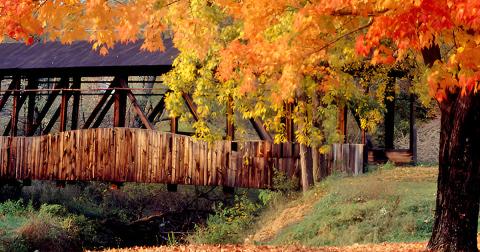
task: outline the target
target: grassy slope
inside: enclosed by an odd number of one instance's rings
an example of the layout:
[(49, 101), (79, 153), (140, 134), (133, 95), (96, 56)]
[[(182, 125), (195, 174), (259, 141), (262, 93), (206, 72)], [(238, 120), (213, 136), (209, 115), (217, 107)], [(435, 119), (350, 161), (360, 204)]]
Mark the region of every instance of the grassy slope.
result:
[[(358, 243), (398, 242), (425, 241), (429, 236), (433, 220), (437, 170), (436, 168), (414, 167), (404, 167), (406, 168), (380, 169), (363, 176), (343, 178), (339, 176), (329, 178), (296, 202), (290, 203), (294, 205), (300, 202), (313, 201), (312, 209), (300, 220), (285, 227), (281, 227), (273, 236), (266, 240), (254, 242), (262, 244), (279, 245), (294, 244), (312, 246), (348, 245)], [(273, 223), (270, 212), (267, 218), (271, 221), (262, 223), (262, 229)]]

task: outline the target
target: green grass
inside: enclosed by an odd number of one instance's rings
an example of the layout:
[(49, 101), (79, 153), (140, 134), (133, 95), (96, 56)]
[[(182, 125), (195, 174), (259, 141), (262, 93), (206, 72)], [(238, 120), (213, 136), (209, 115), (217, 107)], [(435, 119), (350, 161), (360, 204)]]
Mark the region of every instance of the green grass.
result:
[[(345, 177), (337, 176), (329, 178), (315, 187), (308, 195), (304, 196), (316, 201), (311, 212), (300, 221), (284, 228), (271, 240), (266, 243), (276, 245), (299, 244), (308, 246), (347, 245), (357, 243), (401, 242), (420, 241), (427, 240), (432, 229), (436, 189), (436, 168), (415, 168), (411, 167), (395, 168), (388, 166), (384, 168), (378, 168), (368, 174), (356, 177)], [(312, 198), (316, 191), (319, 196), (316, 200)]]

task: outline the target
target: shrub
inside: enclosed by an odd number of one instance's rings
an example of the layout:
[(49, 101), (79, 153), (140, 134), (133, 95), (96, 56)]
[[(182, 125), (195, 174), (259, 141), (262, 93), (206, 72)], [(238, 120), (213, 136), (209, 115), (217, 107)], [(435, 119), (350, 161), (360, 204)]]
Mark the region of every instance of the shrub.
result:
[(230, 207), (226, 207), (222, 204), (217, 205), (215, 208), (215, 214), (209, 216), (204, 227), (197, 227), (195, 233), (187, 239), (193, 243), (223, 244), (226, 243), (241, 243), (246, 235), (245, 234), (246, 230), (251, 226), (260, 207), (259, 205), (249, 200), (245, 193), (239, 196), (235, 196), (234, 204)]
[(0, 233), (0, 251), (32, 251), (36, 250), (43, 251), (81, 251), (84, 244), (92, 244), (95, 238), (95, 229), (93, 223), (83, 216), (74, 215), (68, 214), (66, 208), (60, 205), (54, 205), (42, 204), (38, 211), (34, 210), (31, 203), (25, 205), (21, 199), (17, 201), (6, 201), (0, 205), (0, 222), (0, 229), (3, 229)]
[(0, 204), (0, 215), (13, 215), (17, 216), (20, 215), (25, 214), (28, 212), (32, 212), (33, 210), (33, 206), (32, 208), (31, 201), (26, 207), (22, 199), (16, 201), (8, 200), (3, 203)]

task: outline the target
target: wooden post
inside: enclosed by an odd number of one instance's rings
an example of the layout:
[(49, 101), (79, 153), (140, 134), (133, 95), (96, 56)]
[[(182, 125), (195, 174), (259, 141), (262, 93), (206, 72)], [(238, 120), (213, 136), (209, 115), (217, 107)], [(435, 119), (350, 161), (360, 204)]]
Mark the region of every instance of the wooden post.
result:
[(101, 112), (99, 114), (92, 126), (92, 128), (98, 128), (102, 122), (104, 118), (110, 109), (112, 105), (113, 105), (115, 100), (114, 97), (111, 97), (103, 108)]
[[(125, 127), (126, 103), (126, 98), (127, 100), (126, 92), (122, 90), (115, 90), (114, 97), (114, 127)], [(120, 78), (120, 81), (126, 82), (127, 80), (124, 78)]]
[[(233, 119), (234, 115), (233, 104), (233, 99), (230, 95), (227, 100), (226, 109), (226, 140), (233, 141), (235, 138), (235, 131)], [(225, 197), (229, 198), (233, 197), (236, 188), (228, 186), (223, 186), (222, 190), (223, 192)]]
[(288, 103), (284, 106), (286, 106), (286, 113), (284, 121), (285, 121), (286, 138), (288, 142), (294, 142), (295, 140), (294, 130), (293, 117), (293, 103)]
[(17, 132), (18, 116), (19, 108), (17, 108), (19, 101), (20, 94), (19, 92), (21, 81), (20, 76), (17, 75), (13, 77), (14, 88), (13, 95), (13, 99), (11, 115), (11, 123), (10, 136), (17, 136)]
[[(170, 123), (171, 129), (171, 133), (177, 134), (178, 132), (178, 117), (173, 117), (170, 119), (171, 125)], [(170, 192), (177, 192), (177, 184), (167, 184), (167, 191)], [(171, 142), (173, 138), (171, 138), (170, 140)]]
[(266, 129), (262, 121), (263, 120), (250, 118), (249, 120), (257, 134), (261, 140), (263, 140), (273, 142), (273, 138), (270, 134)]
[[(32, 131), (35, 132), (37, 128), (41, 125), (41, 122), (48, 112), (55, 100), (57, 95), (60, 93), (60, 90), (56, 90), (51, 92), (46, 101), (44, 106), (40, 112), (39, 111), (38, 117), (34, 120), (36, 121), (34, 125), (33, 126)], [(68, 78), (61, 78), (61, 80), (55, 85), (54, 89), (60, 89), (68, 86)]]
[(416, 165), (417, 161), (417, 139), (415, 121), (416, 117), (415, 112), (415, 94), (411, 94), (410, 97), (410, 113), (409, 124), (410, 130), (409, 149), (412, 154), (412, 161), (413, 165)]
[[(35, 121), (35, 108), (36, 102), (35, 100), (36, 96), (36, 92), (29, 92), (28, 95), (28, 102), (27, 115), (26, 136), (30, 136), (34, 135), (33, 129)], [(38, 79), (34, 77), (30, 77), (29, 76), (28, 81), (27, 89), (37, 89), (38, 87)]]
[[(155, 129), (155, 128), (151, 122), (150, 122), (140, 106), (134, 95), (131, 90), (126, 90), (127, 96), (130, 100), (133, 106), (136, 113), (140, 118), (142, 122), (146, 128), (151, 130)], [(125, 77), (120, 79), (119, 83), (120, 87), (124, 88), (128, 88), (128, 79), (129, 78)]]
[(50, 133), (58, 118), (60, 117), (60, 126), (59, 131), (62, 132), (66, 130), (67, 122), (68, 104), (69, 100), (72, 95), (71, 91), (63, 90), (62, 91), (61, 103), (60, 105), (51, 117), (50, 120), (47, 125), (44, 129), (42, 133), (42, 134), (46, 134)]
[(233, 141), (235, 137), (235, 133), (234, 122), (233, 123), (234, 118), (233, 103), (233, 98), (230, 96), (229, 96), (226, 107), (226, 139), (232, 141)]
[(62, 91), (60, 109), (60, 126), (59, 131), (61, 132), (66, 131), (67, 127), (68, 113), (68, 99), (70, 95), (69, 91), (66, 91), (65, 89), (63, 90)]
[(148, 120), (152, 123), (154, 123), (154, 121), (157, 115), (160, 114), (164, 111), (165, 105), (165, 96), (162, 96), (160, 100), (148, 116)]
[[(21, 95), (20, 95), (17, 101), (16, 106), (17, 122), (17, 126), (18, 124), (18, 114), (19, 114), (22, 107), (26, 101), (28, 97), (28, 94), (23, 94)], [(5, 136), (9, 135), (12, 128), (12, 118), (11, 118), (7, 125), (7, 126), (4, 132), (4, 136)], [(27, 89), (29, 88), (27, 85)], [(24, 130), (26, 130), (25, 127)], [(18, 130), (18, 125), (17, 128)]]
[(394, 148), (394, 128), (395, 106), (395, 78), (391, 77), (388, 82), (386, 88), (385, 103), (386, 109), (386, 113), (384, 117), (385, 139), (384, 145), (386, 150)]
[[(110, 94), (111, 96), (112, 91), (113, 90), (110, 89), (106, 90), (101, 99), (93, 110), (92, 112), (86, 121), (83, 127), (81, 128), (85, 129), (89, 128), (95, 119), (95, 118), (102, 108), (109, 98)], [(109, 88), (113, 88), (117, 86), (119, 81), (118, 77), (115, 77), (109, 86)]]
[[(74, 91), (73, 94), (72, 114), (71, 121), (71, 130), (75, 130), (78, 129), (79, 114), (80, 106), (80, 98), (81, 92), (79, 91)], [(73, 76), (73, 83), (72, 88), (75, 89), (80, 89), (81, 87), (81, 77), (77, 76)]]
[(198, 121), (199, 119), (198, 113), (197, 111), (197, 107), (195, 103), (193, 102), (193, 98), (188, 94), (187, 93), (183, 93), (182, 96), (185, 101), (185, 102), (195, 121)]
[(170, 120), (170, 128), (171, 133), (177, 134), (178, 132), (178, 122), (179, 118), (177, 117), (172, 117)]

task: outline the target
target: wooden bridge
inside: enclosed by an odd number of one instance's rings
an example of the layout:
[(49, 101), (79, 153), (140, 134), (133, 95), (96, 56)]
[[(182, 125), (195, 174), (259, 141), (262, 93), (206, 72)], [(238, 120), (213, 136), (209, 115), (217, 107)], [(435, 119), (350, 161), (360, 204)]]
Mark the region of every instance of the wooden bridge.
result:
[[(115, 183), (134, 182), (236, 187), (259, 188), (272, 188), (275, 171), (283, 172), (290, 178), (300, 178), (300, 146), (295, 143), (292, 107), (287, 105), (284, 121), (288, 143), (273, 144), (272, 137), (258, 118), (248, 119), (258, 140), (246, 141), (235, 141), (234, 111), (230, 102), (226, 104), (225, 140), (208, 143), (189, 137), (193, 132), (179, 132), (179, 117), (169, 117), (165, 111), (165, 95), (168, 91), (158, 76), (170, 70), (172, 61), (178, 52), (169, 42), (165, 52), (148, 53), (140, 51), (141, 41), (136, 43), (115, 46), (105, 58), (91, 51), (91, 45), (85, 42), (77, 42), (67, 46), (56, 43), (41, 43), (28, 47), (22, 44), (0, 44), (0, 128), (4, 131), (0, 141), (0, 180), (102, 181)], [(362, 172), (366, 158), (363, 144), (338, 144), (333, 146), (332, 152), (322, 156), (322, 162), (312, 162), (314, 150), (308, 149), (309, 157), (305, 165), (310, 170), (321, 170), (321, 177), (336, 171), (358, 174)], [(185, 106), (192, 115), (194, 121), (199, 119), (192, 97), (188, 94), (182, 94)], [(139, 101), (140, 96), (151, 102), (149, 107)], [(141, 76), (152, 76), (149, 81), (138, 81)], [(346, 134), (345, 119), (342, 133)]]
[[(282, 172), (289, 177), (299, 177), (299, 145), (291, 143), (273, 144), (268, 141), (252, 141), (244, 142), (226, 141), (204, 142), (187, 136), (143, 129), (117, 128), (92, 129), (69, 131), (34, 137), (0, 137), (0, 178), (24, 180), (88, 181), (131, 182), (216, 186), (259, 188), (271, 188), (274, 172)], [(334, 155), (329, 155), (332, 159), (336, 156), (334, 168), (348, 172), (361, 172), (362, 166), (339, 162), (346, 153), (345, 160), (362, 159), (361, 144), (353, 148), (345, 145), (338, 149)], [(331, 173), (332, 166), (328, 166), (328, 173)], [(348, 167), (353, 167), (353, 171), (347, 171)]]

